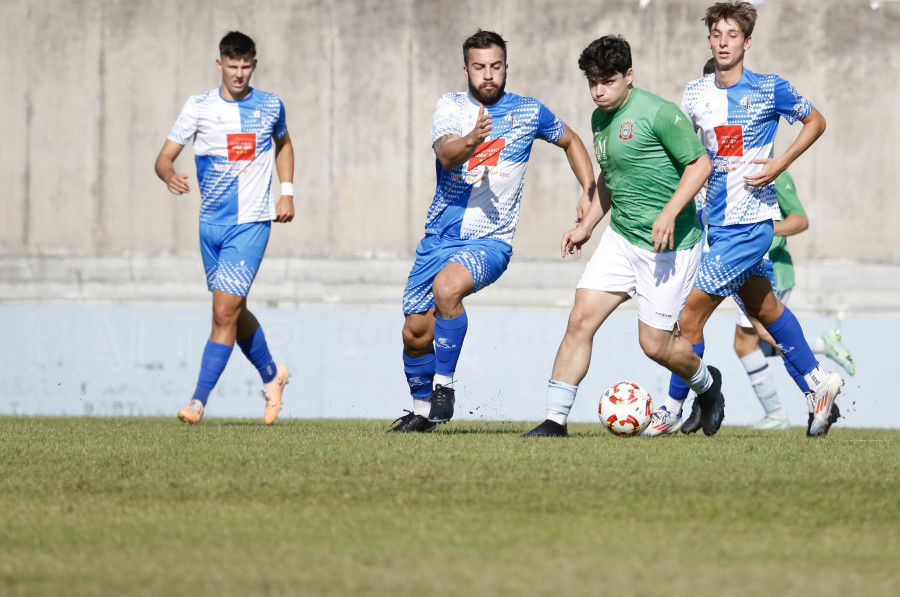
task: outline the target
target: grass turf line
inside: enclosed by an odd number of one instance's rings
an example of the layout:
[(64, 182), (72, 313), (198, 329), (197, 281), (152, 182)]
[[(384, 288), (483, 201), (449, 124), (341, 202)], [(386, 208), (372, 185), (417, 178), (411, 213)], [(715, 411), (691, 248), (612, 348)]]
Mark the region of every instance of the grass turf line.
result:
[(519, 438), (531, 423), (451, 423), (430, 434), (385, 434), (387, 421), (280, 421), (269, 429), (257, 421), (206, 419), (196, 428), (162, 419), (29, 418), (7, 417), (0, 421), (0, 595), (186, 594), (215, 596), (278, 594), (330, 595), (497, 594), (594, 595), (608, 591), (639, 595), (891, 594), (900, 584), (900, 431), (835, 428), (825, 440), (808, 440), (801, 428), (778, 434), (725, 426), (715, 438), (679, 435), (656, 438), (614, 438), (597, 425), (571, 424), (569, 439)]

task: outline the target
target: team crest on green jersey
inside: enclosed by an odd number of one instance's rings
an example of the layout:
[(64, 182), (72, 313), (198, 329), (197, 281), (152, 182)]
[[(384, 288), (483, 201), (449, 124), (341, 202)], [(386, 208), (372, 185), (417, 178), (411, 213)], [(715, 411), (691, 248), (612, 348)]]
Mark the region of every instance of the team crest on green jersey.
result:
[(634, 122), (633, 120), (628, 119), (623, 121), (620, 127), (619, 134), (619, 139), (626, 141), (633, 138)]

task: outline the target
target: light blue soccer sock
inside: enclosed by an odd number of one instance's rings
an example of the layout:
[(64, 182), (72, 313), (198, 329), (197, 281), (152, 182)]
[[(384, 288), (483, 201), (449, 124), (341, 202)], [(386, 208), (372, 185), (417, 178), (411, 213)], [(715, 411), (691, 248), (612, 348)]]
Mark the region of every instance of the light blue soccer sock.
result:
[(222, 345), (208, 340), (203, 353), (198, 381), (193, 397), (198, 400), (205, 406), (209, 395), (225, 368), (234, 346)]
[(450, 319), (445, 319), (439, 316), (435, 316), (434, 333), (434, 338), (436, 361), (435, 371), (436, 375), (435, 383), (446, 385), (452, 383), (454, 375), (467, 329), (468, 320), (465, 310), (460, 316)]
[(755, 393), (768, 416), (783, 410), (778, 396), (773, 373), (767, 363), (763, 351), (758, 349), (739, 359), (747, 373)]
[(276, 377), (276, 365), (269, 351), (265, 337), (260, 325), (252, 336), (246, 339), (237, 341), (238, 345), (246, 357), (257, 369), (260, 374), (264, 384), (271, 382)]
[[(683, 403), (689, 394), (690, 388), (688, 384), (681, 378), (673, 373), (670, 378), (670, 382), (668, 396), (672, 400)], [(705, 350), (705, 341), (701, 341), (691, 346), (696, 355), (701, 358), (701, 369), (705, 368), (703, 365), (702, 360)]]
[(435, 355), (433, 352), (420, 357), (411, 357), (403, 355), (404, 370), (413, 400), (414, 406), (413, 413), (427, 417), (430, 412), (430, 400), (435, 370)]
[(547, 419), (552, 420), (559, 424), (564, 425), (566, 424), (567, 417), (576, 399), (578, 387), (551, 379), (548, 383), (547, 406), (548, 415)]

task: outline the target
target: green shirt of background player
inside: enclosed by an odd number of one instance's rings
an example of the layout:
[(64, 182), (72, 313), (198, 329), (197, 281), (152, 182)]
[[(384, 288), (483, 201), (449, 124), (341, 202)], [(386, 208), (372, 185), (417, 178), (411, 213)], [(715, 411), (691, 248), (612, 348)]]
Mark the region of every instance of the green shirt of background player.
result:
[(768, 258), (772, 261), (776, 292), (781, 293), (794, 287), (795, 283), (794, 270), (791, 256), (787, 249), (787, 237), (802, 232), (808, 228), (808, 219), (797, 194), (794, 182), (790, 174), (786, 170), (776, 178), (775, 183), (776, 196), (784, 219), (774, 224), (775, 235), (768, 253)]
[[(567, 416), (575, 402), (577, 390), (590, 365), (594, 334), (618, 306), (633, 297), (637, 300), (639, 344), (646, 355), (681, 378), (704, 399), (718, 394), (721, 385), (676, 330), (676, 324), (695, 277), (700, 258), (700, 229), (692, 199), (712, 173), (711, 161), (690, 124), (677, 105), (634, 87), (630, 45), (620, 36), (609, 35), (594, 41), (582, 53), (578, 62), (587, 79), (590, 95), (597, 108), (592, 118), (594, 147), (601, 171), (597, 181), (597, 193), (579, 225), (563, 234), (561, 245), (562, 255), (578, 253), (607, 212), (611, 212), (611, 222), (577, 285), (575, 301), (564, 337), (559, 347), (548, 386), (546, 420), (525, 435), (536, 437), (567, 436)], [(655, 412), (648, 431), (661, 422)]]

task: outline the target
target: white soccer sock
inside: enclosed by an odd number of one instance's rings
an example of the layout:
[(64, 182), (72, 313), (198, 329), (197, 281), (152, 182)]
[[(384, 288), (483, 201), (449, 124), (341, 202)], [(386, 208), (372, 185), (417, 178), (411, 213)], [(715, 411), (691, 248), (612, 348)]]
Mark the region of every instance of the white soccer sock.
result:
[(809, 387), (811, 392), (816, 392), (825, 382), (827, 378), (827, 372), (817, 365), (813, 370), (803, 376)]
[(557, 423), (561, 425), (566, 425), (568, 413), (563, 413), (556, 411), (548, 410), (547, 416), (546, 418)]
[(438, 385), (452, 387), (453, 381), (453, 375), (435, 374), (433, 380), (435, 387)]
[(766, 360), (762, 350), (757, 350), (739, 359), (747, 373), (755, 393), (768, 416), (783, 410), (778, 396), (773, 373)]
[(413, 402), (414, 408), (413, 410), (414, 414), (426, 417), (426, 418), (430, 415), (431, 404), (430, 399), (427, 400), (423, 398), (413, 398)]
[(811, 347), (813, 354), (825, 354), (826, 344), (823, 337), (816, 338), (814, 343)]
[(667, 398), (662, 407), (666, 409), (666, 411), (675, 416), (680, 418), (683, 408), (684, 400), (678, 400), (668, 395)]
[(684, 380), (688, 387), (694, 391), (698, 395), (708, 390), (713, 385), (713, 379), (709, 372), (707, 367), (701, 358), (701, 363), (699, 368), (691, 378)]

